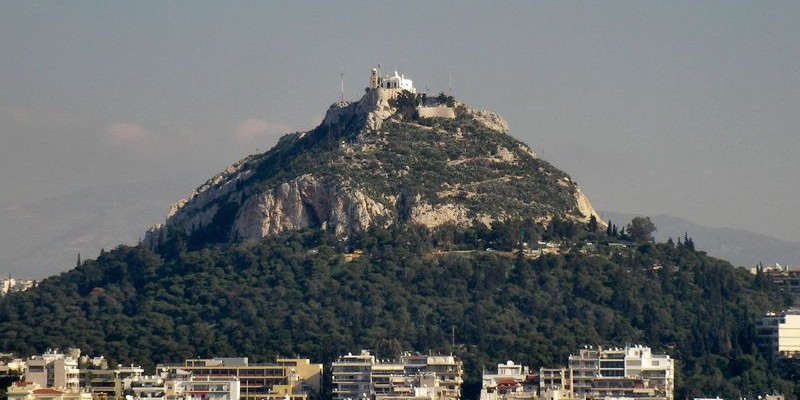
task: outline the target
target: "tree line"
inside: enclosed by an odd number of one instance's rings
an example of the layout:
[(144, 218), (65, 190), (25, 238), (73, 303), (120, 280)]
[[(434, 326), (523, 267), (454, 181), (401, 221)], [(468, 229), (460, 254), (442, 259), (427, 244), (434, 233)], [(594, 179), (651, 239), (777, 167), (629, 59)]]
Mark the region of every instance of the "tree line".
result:
[[(716, 395), (732, 398), (778, 390), (793, 399), (798, 389), (790, 368), (776, 364), (755, 347), (754, 322), (763, 312), (785, 306), (788, 300), (746, 271), (683, 245), (642, 240), (637, 247), (620, 251), (603, 250), (602, 244), (617, 240), (597, 225), (558, 220), (545, 227), (525, 220), (461, 228), (452, 226), (434, 230), (406, 224), (374, 227), (342, 240), (323, 230), (295, 232), (255, 242), (191, 249), (185, 236), (172, 231), (164, 244), (154, 251), (143, 246), (121, 246), (60, 275), (43, 280), (37, 289), (13, 294), (0, 301), (0, 348), (24, 355), (39, 353), (49, 348), (80, 347), (85, 354), (102, 355), (116, 363), (138, 363), (149, 367), (193, 357), (248, 356), (254, 362), (271, 361), (275, 355), (299, 355), (327, 364), (340, 355), (363, 348), (371, 349), (388, 358), (403, 350), (453, 352), (465, 361), (467, 389), (479, 384), (482, 368), (509, 359), (532, 367), (565, 365), (569, 354), (585, 344), (618, 345), (641, 342), (678, 359), (677, 397)], [(484, 251), (488, 246), (517, 250), (523, 241), (534, 243), (539, 239), (565, 242), (562, 253), (532, 258), (520, 251), (505, 253)], [(598, 251), (584, 253), (577, 250), (580, 242), (599, 242)], [(470, 249), (474, 252), (438, 252), (444, 249)], [(345, 257), (355, 249), (363, 253), (356, 257)]]

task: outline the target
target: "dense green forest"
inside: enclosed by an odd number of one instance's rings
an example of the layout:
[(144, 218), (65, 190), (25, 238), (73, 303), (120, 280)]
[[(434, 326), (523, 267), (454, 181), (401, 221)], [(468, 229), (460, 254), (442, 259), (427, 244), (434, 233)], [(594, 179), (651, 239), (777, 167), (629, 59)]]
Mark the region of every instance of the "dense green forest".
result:
[[(587, 227), (556, 220), (547, 230), (530, 222), (496, 224), (491, 230), (481, 225), (466, 230), (448, 226), (433, 232), (420, 227), (399, 224), (369, 230), (342, 241), (320, 230), (298, 232), (251, 243), (204, 247), (175, 232), (157, 249), (121, 246), (60, 275), (43, 280), (36, 289), (10, 295), (0, 302), (0, 348), (26, 355), (52, 348), (80, 347), (85, 354), (103, 355), (115, 362), (144, 364), (179, 362), (188, 357), (249, 356), (253, 362), (270, 361), (275, 355), (302, 356), (326, 364), (345, 352), (368, 348), (387, 358), (405, 349), (455, 353), (465, 359), (467, 384), (476, 384), (482, 369), (510, 359), (532, 367), (565, 365), (569, 354), (584, 344), (619, 345), (641, 343), (677, 358), (677, 397), (710, 395), (738, 398), (777, 390), (793, 400), (800, 389), (790, 368), (773, 363), (754, 346), (754, 321), (765, 311), (784, 307), (788, 299), (769, 288), (765, 280), (694, 250), (692, 240), (656, 244), (646, 241), (625, 247), (607, 245), (622, 235), (614, 226), (605, 233), (593, 222)], [(518, 243), (540, 239), (561, 241), (561, 253), (530, 258)], [(455, 329), (455, 348), (450, 342)]]

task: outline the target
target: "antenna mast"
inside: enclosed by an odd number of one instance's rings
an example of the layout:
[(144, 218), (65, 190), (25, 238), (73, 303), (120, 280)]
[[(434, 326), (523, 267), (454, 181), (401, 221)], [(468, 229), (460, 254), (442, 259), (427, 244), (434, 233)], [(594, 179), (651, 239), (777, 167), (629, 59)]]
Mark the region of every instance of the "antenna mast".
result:
[(341, 90), (340, 99), (340, 103), (343, 103), (344, 101), (344, 77), (345, 73), (344, 68), (342, 68), (340, 74)]
[(453, 356), (455, 344), (455, 327), (456, 326), (452, 325), (451, 344), (451, 354), (449, 355)]
[(449, 91), (448, 95), (452, 96), (452, 75), (449, 71), (448, 73), (449, 79), (449, 87), (448, 91)]

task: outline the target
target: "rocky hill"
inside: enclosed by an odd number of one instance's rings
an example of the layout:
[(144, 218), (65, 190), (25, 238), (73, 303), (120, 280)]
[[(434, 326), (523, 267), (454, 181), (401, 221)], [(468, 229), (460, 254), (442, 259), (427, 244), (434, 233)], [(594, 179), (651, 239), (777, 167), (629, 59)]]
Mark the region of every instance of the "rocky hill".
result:
[[(755, 321), (766, 311), (785, 308), (790, 300), (758, 277), (680, 243), (619, 246), (620, 237), (593, 224), (594, 211), (571, 178), (538, 157), (507, 133), (507, 123), (491, 112), (473, 110), (448, 98), (443, 109), (418, 111), (418, 97), (403, 93), (394, 98), (373, 88), (358, 102), (333, 105), (318, 128), (285, 136), (271, 151), (244, 159), (202, 185), (189, 199), (174, 205), (164, 225), (151, 230), (145, 244), (118, 247), (61, 274), (44, 279), (36, 288), (0, 298), (0, 349), (26, 355), (52, 348), (78, 347), (89, 355), (103, 355), (115, 362), (152, 365), (195, 357), (246, 355), (258, 363), (279, 354), (297, 354), (327, 364), (343, 353), (369, 347), (386, 358), (404, 349), (437, 352), (450, 351), (465, 360), (467, 388), (477, 388), (483, 366), (510, 359), (535, 367), (560, 365), (578, 345), (644, 343), (679, 360), (676, 397), (750, 397), (775, 390), (794, 400), (799, 392), (796, 367), (771, 362), (755, 345)], [(558, 250), (543, 254), (517, 246), (521, 236), (559, 243)]]
[(227, 242), (246, 239), (258, 239), (288, 231), (306, 228), (324, 228), (339, 235), (346, 235), (378, 223), (385, 226), (395, 221), (414, 223), (431, 228), (447, 224), (466, 227), (478, 222), (488, 226), (497, 221), (526, 218), (545, 223), (555, 217), (584, 222), (597, 213), (569, 176), (538, 157), (523, 143), (508, 135), (507, 122), (492, 112), (474, 110), (462, 104), (452, 103), (448, 114), (454, 118), (420, 118), (416, 106), (421, 98), (406, 92), (396, 95), (377, 88), (369, 90), (360, 101), (336, 103), (330, 107), (323, 122), (313, 130), (285, 135), (271, 151), (243, 159), (197, 189), (188, 200), (181, 200), (172, 206), (164, 225), (155, 227), (148, 233), (147, 242), (156, 247), (170, 230), (182, 232), (200, 243)]

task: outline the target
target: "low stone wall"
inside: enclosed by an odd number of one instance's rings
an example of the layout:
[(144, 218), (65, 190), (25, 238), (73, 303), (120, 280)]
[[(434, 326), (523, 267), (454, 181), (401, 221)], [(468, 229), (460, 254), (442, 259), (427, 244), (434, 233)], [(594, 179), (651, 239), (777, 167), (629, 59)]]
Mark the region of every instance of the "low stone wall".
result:
[(455, 113), (454, 108), (448, 107), (440, 107), (418, 107), (417, 109), (419, 117), (426, 118), (431, 118), (435, 117), (442, 118), (455, 119)]

